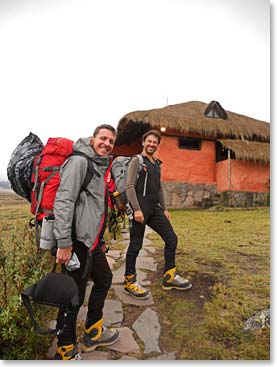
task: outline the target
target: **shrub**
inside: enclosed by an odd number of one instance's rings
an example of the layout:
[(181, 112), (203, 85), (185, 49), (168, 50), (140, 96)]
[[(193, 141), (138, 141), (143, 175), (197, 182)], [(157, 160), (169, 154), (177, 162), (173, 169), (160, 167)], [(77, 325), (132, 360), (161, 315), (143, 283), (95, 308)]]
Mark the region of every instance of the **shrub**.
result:
[[(27, 311), (22, 302), (21, 295), (22, 290), (31, 284), (36, 282), (51, 269), (50, 258), (46, 252), (42, 253), (37, 247), (34, 231), (21, 221), (17, 221), (5, 232), (5, 236), (0, 242), (0, 284), (0, 315), (0, 358), (7, 360), (30, 359), (40, 359), (45, 353), (51, 340), (46, 338), (33, 332), (32, 323)], [(35, 310), (37, 322), (45, 324), (45, 319), (50, 315), (39, 309)]]

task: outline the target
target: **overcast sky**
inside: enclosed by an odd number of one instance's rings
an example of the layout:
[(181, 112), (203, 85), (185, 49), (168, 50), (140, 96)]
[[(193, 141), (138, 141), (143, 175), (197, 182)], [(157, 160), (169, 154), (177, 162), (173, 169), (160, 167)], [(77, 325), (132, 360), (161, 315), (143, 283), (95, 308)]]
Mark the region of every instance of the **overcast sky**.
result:
[(0, 173), (5, 175), (9, 157), (16, 145), (31, 131), (39, 136), (45, 144), (48, 137), (63, 136), (76, 140), (81, 136), (91, 136), (96, 124), (109, 123), (116, 127), (119, 120), (124, 114), (132, 111), (163, 107), (167, 104), (173, 104), (195, 100), (207, 103), (217, 99), (225, 109), (270, 122), (270, 2), (266, 0), (96, 0), (0, 0), (0, 103), (1, 139), (0, 152), (1, 158)]

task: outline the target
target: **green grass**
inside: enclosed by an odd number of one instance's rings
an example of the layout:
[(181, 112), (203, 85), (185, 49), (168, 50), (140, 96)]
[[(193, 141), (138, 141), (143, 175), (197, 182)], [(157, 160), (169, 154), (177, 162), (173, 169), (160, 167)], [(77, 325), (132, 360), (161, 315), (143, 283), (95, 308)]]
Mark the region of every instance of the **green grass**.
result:
[[(36, 282), (52, 268), (52, 260), (48, 253), (39, 252), (37, 246), (35, 238), (35, 231), (29, 227), (29, 204), (10, 193), (0, 194), (0, 359), (11, 360), (41, 359), (46, 354), (51, 342), (51, 338), (35, 334), (33, 330), (31, 321), (22, 302), (21, 293), (28, 286)], [(47, 325), (47, 320), (53, 318), (53, 307), (36, 307), (34, 304), (35, 316), (40, 325)]]
[(160, 283), (163, 261), (163, 244), (156, 233), (150, 236), (159, 250), (156, 256), (158, 261), (160, 270), (157, 279), (153, 278), (153, 283), (151, 290), (155, 297), (160, 298), (162, 302), (154, 302), (161, 317), (162, 329), (166, 328), (167, 332), (162, 334), (161, 339), (164, 348), (168, 351), (177, 351), (178, 359), (195, 360), (210, 360), (259, 359), (266, 360), (270, 358), (270, 348), (269, 329), (263, 329), (261, 335), (241, 333), (244, 321), (256, 312), (269, 307), (270, 301), (270, 223), (268, 208), (261, 208), (253, 210), (225, 210), (220, 212), (204, 210), (171, 211), (172, 223), (179, 239), (176, 262), (180, 273), (193, 281), (193, 288), (186, 292), (161, 292)]
[[(159, 236), (154, 233), (149, 236), (153, 241), (157, 252), (153, 255), (158, 266), (157, 272), (148, 272), (151, 283), (150, 288), (155, 304), (150, 307), (158, 312), (161, 328), (160, 347), (163, 352), (176, 352), (176, 359), (183, 360), (268, 360), (270, 356), (270, 329), (262, 329), (260, 334), (242, 332), (243, 323), (255, 313), (270, 306), (270, 220), (268, 207), (249, 210), (179, 210), (171, 211), (172, 223), (178, 237), (178, 244), (176, 262), (180, 274), (190, 279), (194, 286), (188, 291), (162, 291), (161, 286), (163, 263), (163, 244)], [(29, 219), (29, 205), (26, 201), (14, 202), (14, 196), (0, 198), (0, 225), (2, 245), (10, 245), (12, 251), (16, 250), (15, 245), (27, 230), (25, 226)], [(131, 327), (133, 322), (142, 311), (140, 307), (124, 304), (124, 317), (123, 326)], [(117, 249), (117, 244), (113, 244), (112, 249)], [(114, 294), (110, 292), (109, 297), (115, 298)], [(144, 355), (135, 357), (145, 359)], [(13, 240), (11, 229), (13, 229)]]

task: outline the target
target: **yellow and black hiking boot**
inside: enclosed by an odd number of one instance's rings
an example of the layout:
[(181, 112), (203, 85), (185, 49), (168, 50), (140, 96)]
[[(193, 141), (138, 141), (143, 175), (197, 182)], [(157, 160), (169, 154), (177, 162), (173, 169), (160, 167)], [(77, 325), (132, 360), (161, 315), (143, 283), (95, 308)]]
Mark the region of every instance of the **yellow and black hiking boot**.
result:
[(191, 288), (192, 287), (192, 283), (188, 280), (183, 278), (179, 275), (177, 274), (176, 267), (173, 268), (168, 270), (164, 273), (163, 278), (162, 289), (167, 290), (175, 289), (180, 290), (187, 290)]
[(134, 298), (139, 299), (145, 299), (149, 298), (150, 294), (150, 292), (144, 288), (137, 282), (136, 278), (136, 274), (132, 274), (124, 277), (124, 286), (123, 288), (124, 292), (130, 295)]
[(120, 336), (118, 330), (117, 330), (113, 328), (108, 328), (104, 326), (102, 326), (103, 322), (103, 319), (100, 319), (99, 321), (89, 327), (90, 328), (85, 329), (81, 346), (82, 351), (85, 352), (90, 352), (94, 350), (99, 346), (106, 346), (111, 345), (118, 341)]
[(56, 351), (56, 353), (54, 357), (54, 360), (81, 360), (81, 357), (78, 350), (78, 345), (70, 344), (71, 345), (66, 345), (58, 347)]

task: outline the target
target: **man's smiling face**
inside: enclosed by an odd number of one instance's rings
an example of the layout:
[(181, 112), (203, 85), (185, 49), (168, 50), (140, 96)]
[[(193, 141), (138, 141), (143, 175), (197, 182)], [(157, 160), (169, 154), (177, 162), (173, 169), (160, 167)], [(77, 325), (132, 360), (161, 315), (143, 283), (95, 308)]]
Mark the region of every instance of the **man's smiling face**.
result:
[(116, 138), (112, 131), (102, 128), (104, 129), (100, 129), (96, 136), (91, 138), (91, 144), (96, 154), (103, 157), (108, 156), (111, 152), (114, 146)]
[(153, 155), (157, 149), (159, 144), (158, 139), (157, 137), (153, 135), (148, 135), (150, 136), (147, 136), (143, 144), (144, 149), (143, 149), (145, 153), (147, 153), (149, 155)]

